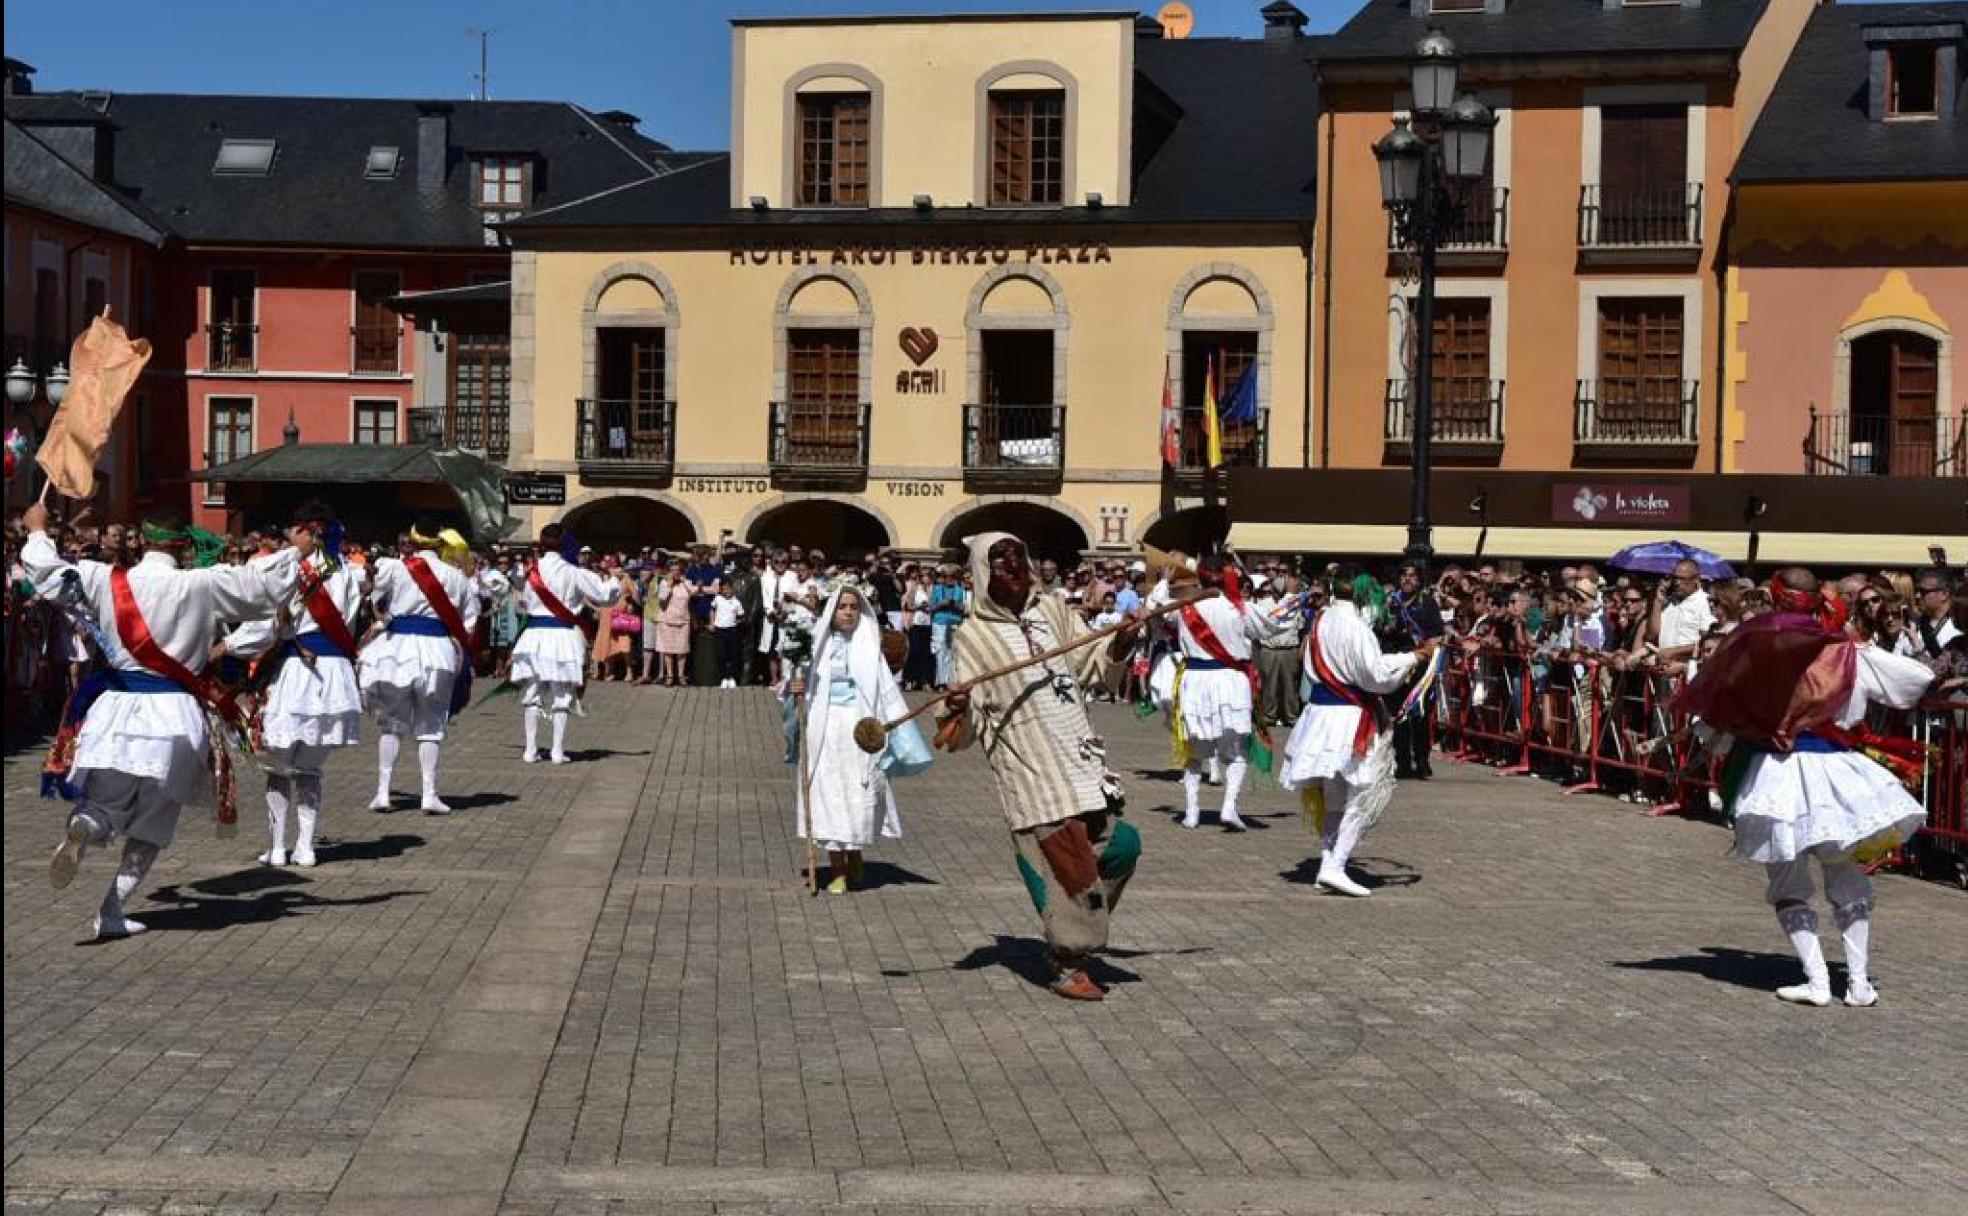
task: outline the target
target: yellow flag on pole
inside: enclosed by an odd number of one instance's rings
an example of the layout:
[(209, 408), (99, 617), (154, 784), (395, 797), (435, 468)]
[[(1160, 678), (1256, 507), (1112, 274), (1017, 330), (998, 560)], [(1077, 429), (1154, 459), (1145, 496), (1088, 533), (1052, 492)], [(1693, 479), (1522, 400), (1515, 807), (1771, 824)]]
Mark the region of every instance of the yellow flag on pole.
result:
[(1221, 437), (1221, 422), (1219, 417), (1216, 387), (1216, 366), (1213, 359), (1207, 364), (1204, 392), (1205, 463), (1208, 468), (1221, 467), (1223, 463)]

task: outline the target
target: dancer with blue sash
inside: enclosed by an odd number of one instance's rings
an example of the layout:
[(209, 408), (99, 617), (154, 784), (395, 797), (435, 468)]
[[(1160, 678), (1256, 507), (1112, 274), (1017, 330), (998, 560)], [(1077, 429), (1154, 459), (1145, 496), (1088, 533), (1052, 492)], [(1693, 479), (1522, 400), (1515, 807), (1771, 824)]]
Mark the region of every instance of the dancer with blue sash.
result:
[(560, 524), (547, 524), (540, 533), (534, 562), (529, 567), (521, 598), (527, 616), (511, 657), (510, 680), (521, 687), (525, 740), (522, 761), (537, 763), (539, 725), (543, 715), (552, 715), (551, 761), (557, 765), (570, 762), (565, 747), (567, 725), (583, 684), (593, 626), (576, 615), (584, 604), (603, 609), (621, 595), (620, 583), (578, 566), (562, 551), (567, 537)]
[(472, 632), (479, 612), (479, 598), (470, 579), (457, 567), (469, 550), (459, 533), (419, 524), (399, 538), (399, 556), (376, 560), (370, 598), (383, 621), (382, 632), (365, 645), (360, 656), (360, 686), (378, 727), (378, 787), (370, 809), (381, 813), (391, 810), (391, 776), (406, 732), (416, 738), (422, 779), (421, 809), (430, 814), (449, 814), (452, 809), (439, 798), (437, 783), (440, 752), (449, 717), (462, 707), (473, 656)]

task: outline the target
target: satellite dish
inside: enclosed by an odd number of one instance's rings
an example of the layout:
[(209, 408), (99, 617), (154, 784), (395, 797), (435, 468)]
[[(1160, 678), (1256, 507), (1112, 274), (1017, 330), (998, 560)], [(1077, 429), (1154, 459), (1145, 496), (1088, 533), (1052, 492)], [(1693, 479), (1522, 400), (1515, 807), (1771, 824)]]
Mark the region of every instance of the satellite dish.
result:
[(1188, 5), (1178, 0), (1171, 0), (1159, 9), (1155, 18), (1163, 28), (1165, 37), (1172, 39), (1183, 39), (1188, 37), (1194, 27), (1194, 14)]

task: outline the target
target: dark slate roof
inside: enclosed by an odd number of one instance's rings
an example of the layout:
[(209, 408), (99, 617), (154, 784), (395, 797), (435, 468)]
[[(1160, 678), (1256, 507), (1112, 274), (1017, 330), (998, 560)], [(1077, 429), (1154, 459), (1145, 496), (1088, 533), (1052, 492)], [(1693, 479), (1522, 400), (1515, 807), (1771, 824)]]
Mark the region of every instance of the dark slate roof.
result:
[(97, 124), (107, 121), (101, 110), (84, 102), (78, 95), (70, 93), (12, 95), (5, 99), (5, 112), (7, 117), (24, 123)]
[(1867, 117), (1868, 55), (1861, 29), (1876, 25), (1968, 23), (1968, 3), (1829, 5), (1815, 9), (1740, 155), (1734, 177), (1740, 183), (1822, 180), (1968, 178), (1968, 87), (1958, 87), (1956, 112), (1931, 121), (1872, 121)]
[(297, 443), (272, 446), (223, 464), (193, 471), (190, 479), (245, 483), (289, 481), (312, 482), (342, 481), (442, 483), (448, 479), (431, 446), (418, 444), (391, 445), (344, 443)]
[(56, 153), (28, 130), (10, 119), (4, 122), (4, 192), (7, 205), (30, 207), (58, 217), (157, 246), (165, 244), (169, 232), (163, 224)]
[[(547, 230), (688, 226), (760, 228), (954, 222), (1008, 226), (1173, 222), (1216, 223), (1310, 219), (1316, 171), (1317, 83), (1309, 61), (1320, 45), (1319, 38), (1144, 40), (1136, 42), (1136, 172), (1132, 205), (1035, 210), (970, 207), (800, 210), (776, 207), (764, 213), (730, 208), (730, 157), (724, 152), (672, 154), (673, 172), (559, 208), (536, 211), (504, 227), (517, 238)], [(1161, 122), (1143, 125), (1143, 108), (1153, 108)]]
[[(527, 153), (537, 156), (533, 206), (544, 208), (650, 175), (662, 167), (666, 146), (565, 102), (449, 102), (449, 156), (442, 193), (425, 197), (417, 184), (418, 102), (414, 100), (118, 93), (108, 98), (101, 114), (114, 126), (116, 183), (188, 242), (404, 248), (484, 246), (481, 218), (472, 205), (470, 158), (476, 152)], [(272, 172), (265, 176), (216, 176), (211, 171), (221, 141), (228, 138), (275, 139), (279, 145)], [(57, 94), (7, 99), (7, 114), (27, 123), (56, 120), (50, 111)], [(367, 151), (380, 144), (399, 148), (399, 170), (391, 179), (371, 180), (363, 176)]]
[(1321, 61), (1407, 59), (1416, 43), (1431, 25), (1444, 30), (1462, 54), (1473, 57), (1646, 54), (1680, 51), (1737, 51), (1745, 45), (1768, 0), (1703, 0), (1699, 6), (1645, 5), (1605, 9), (1600, 0), (1507, 0), (1501, 13), (1462, 12), (1413, 15), (1409, 0), (1369, 0), (1342, 28), (1322, 40)]
[(509, 302), (511, 297), (511, 284), (509, 280), (408, 293), (389, 298), (386, 302), (393, 308), (414, 309), (420, 306), (456, 304), (485, 304)]

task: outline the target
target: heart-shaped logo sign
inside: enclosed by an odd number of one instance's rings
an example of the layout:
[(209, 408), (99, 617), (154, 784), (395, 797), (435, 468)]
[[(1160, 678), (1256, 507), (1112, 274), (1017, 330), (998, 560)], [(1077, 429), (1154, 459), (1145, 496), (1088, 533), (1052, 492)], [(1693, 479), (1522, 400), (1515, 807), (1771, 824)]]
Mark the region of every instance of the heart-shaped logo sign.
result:
[(899, 344), (902, 351), (919, 368), (937, 351), (939, 344), (938, 335), (932, 328), (905, 327), (899, 333)]

